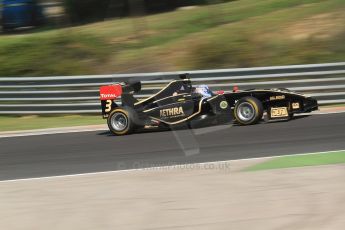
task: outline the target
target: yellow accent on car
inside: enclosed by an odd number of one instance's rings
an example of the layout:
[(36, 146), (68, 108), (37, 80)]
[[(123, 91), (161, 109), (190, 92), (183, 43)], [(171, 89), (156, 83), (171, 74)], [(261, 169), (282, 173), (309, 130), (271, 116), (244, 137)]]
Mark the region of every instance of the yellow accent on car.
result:
[(288, 108), (286, 107), (274, 107), (272, 108), (271, 109), (271, 116), (272, 118), (287, 117), (289, 116), (288, 112)]

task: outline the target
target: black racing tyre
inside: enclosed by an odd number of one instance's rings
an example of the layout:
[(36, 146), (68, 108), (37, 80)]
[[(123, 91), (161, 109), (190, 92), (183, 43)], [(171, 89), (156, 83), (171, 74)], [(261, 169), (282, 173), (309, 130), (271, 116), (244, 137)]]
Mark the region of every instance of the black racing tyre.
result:
[(134, 111), (128, 108), (119, 107), (115, 109), (109, 114), (109, 115), (107, 122), (109, 129), (113, 134), (118, 136), (125, 135), (129, 134), (133, 132), (135, 127), (134, 120)]
[(261, 119), (263, 115), (263, 106), (262, 104), (257, 98), (253, 97), (247, 97), (240, 99), (236, 104), (234, 110), (234, 115), (237, 122), (242, 125), (252, 125), (258, 123)]

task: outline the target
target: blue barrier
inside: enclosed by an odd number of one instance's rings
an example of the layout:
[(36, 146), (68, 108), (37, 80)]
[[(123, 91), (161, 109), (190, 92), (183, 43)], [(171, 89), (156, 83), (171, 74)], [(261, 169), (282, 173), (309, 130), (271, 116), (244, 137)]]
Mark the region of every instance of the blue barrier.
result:
[(35, 26), (42, 24), (44, 20), (42, 7), (38, 4), (36, 0), (3, 0), (2, 3), (3, 8), (2, 13), (2, 26), (4, 30), (9, 30), (22, 27)]

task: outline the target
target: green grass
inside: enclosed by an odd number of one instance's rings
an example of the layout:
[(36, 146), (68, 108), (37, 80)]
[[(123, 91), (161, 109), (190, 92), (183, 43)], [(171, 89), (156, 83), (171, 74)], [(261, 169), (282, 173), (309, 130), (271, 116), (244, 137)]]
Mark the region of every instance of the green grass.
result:
[(14, 117), (8, 116), (0, 116), (0, 131), (14, 131), (23, 130), (40, 129), (49, 128), (68, 127), (75, 126), (90, 125), (105, 124), (105, 122), (101, 116), (85, 115), (86, 116), (78, 115), (70, 115), (68, 116), (24, 116), (20, 117), (12, 116)]
[(332, 164), (336, 164), (345, 163), (345, 151), (340, 151), (338, 152), (333, 152), (316, 154), (304, 155), (286, 156), (275, 158), (259, 164), (250, 167), (245, 170), (247, 171), (254, 171), (285, 168), (297, 167), (312, 166)]
[(345, 1), (341, 0), (239, 0), (237, 1), (209, 6), (204, 6), (189, 10), (179, 10), (172, 12), (148, 16), (140, 18), (113, 20), (76, 27), (61, 29), (41, 29), (30, 33), (7, 35), (0, 36), (0, 76), (37, 76), (60, 75), (99, 74), (122, 72), (135, 72), (166, 71), (186, 69), (201, 69), (231, 67), (243, 67), (324, 62), (333, 62), (345, 60), (345, 17), (343, 13), (345, 9)]

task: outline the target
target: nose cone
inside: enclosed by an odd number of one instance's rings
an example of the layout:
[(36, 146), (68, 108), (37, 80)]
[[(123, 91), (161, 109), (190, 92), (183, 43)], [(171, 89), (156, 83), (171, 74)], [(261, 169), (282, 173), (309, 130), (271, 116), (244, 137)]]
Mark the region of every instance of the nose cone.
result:
[(311, 97), (310, 98), (306, 98), (304, 101), (304, 108), (305, 112), (309, 112), (313, 111), (318, 110), (318, 104), (317, 100)]

